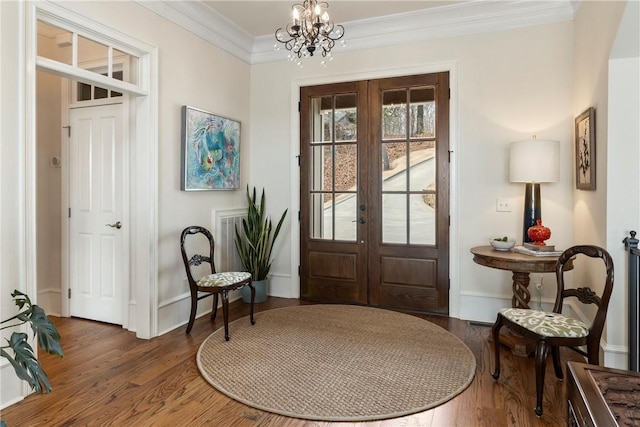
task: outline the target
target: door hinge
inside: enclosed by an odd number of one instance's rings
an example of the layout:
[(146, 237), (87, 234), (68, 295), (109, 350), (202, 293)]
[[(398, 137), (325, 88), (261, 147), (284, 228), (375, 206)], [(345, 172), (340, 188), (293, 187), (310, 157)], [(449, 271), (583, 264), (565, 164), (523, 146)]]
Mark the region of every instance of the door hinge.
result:
[(451, 282), (449, 277), (448, 282), (448, 288), (449, 290), (451, 286)]
[(298, 112), (302, 111), (301, 110), (301, 104), (302, 103), (298, 102)]
[(67, 129), (68, 133), (68, 137), (71, 137), (71, 126), (63, 126), (63, 129)]
[(71, 209), (69, 206), (68, 211), (68, 218), (71, 218)]
[(301, 274), (301, 267), (299, 264), (298, 269), (298, 276), (302, 275)]
[(71, 299), (71, 288), (68, 288), (68, 299)]
[(295, 156), (297, 157), (298, 165), (299, 167), (301, 164), (301, 156), (299, 155)]
[(301, 212), (299, 209), (298, 214), (298, 221), (302, 220), (301, 219)]
[(453, 150), (448, 150), (448, 163), (451, 163), (451, 156), (453, 152)]
[(448, 216), (448, 224), (449, 228), (451, 224), (451, 218), (452, 217)]

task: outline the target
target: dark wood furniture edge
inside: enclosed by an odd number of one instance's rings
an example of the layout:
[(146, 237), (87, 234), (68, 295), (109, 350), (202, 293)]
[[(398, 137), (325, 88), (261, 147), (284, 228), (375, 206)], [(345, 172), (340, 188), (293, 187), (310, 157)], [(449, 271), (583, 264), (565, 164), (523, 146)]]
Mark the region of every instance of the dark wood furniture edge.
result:
[[(567, 364), (567, 376), (569, 377), (567, 387), (567, 423), (571, 426), (575, 425), (582, 426), (619, 426), (593, 377), (589, 375), (589, 371), (599, 371), (628, 376), (632, 376), (640, 378), (640, 373), (569, 361)], [(578, 423), (572, 424), (570, 408), (574, 410)]]

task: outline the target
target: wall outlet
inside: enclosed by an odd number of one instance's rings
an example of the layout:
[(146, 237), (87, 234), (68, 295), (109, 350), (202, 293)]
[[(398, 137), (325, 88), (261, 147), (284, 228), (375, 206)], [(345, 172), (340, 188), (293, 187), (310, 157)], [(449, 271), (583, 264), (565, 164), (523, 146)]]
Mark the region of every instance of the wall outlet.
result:
[(496, 211), (499, 212), (511, 212), (512, 210), (510, 202), (506, 199), (496, 199)]
[(543, 290), (543, 276), (540, 274), (536, 281), (534, 282), (535, 286), (536, 289), (540, 292), (544, 291)]

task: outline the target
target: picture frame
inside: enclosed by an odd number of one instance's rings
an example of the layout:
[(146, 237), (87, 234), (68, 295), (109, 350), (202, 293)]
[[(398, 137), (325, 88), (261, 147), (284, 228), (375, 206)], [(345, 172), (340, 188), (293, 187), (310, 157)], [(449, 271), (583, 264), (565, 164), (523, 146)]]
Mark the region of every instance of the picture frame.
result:
[(592, 191), (596, 190), (596, 145), (595, 122), (595, 109), (591, 106), (575, 119), (575, 161), (576, 189)]
[(185, 105), (182, 109), (182, 129), (181, 178), (181, 190), (186, 191), (221, 190), (237, 190), (240, 185), (240, 133), (241, 125), (239, 121), (211, 113)]

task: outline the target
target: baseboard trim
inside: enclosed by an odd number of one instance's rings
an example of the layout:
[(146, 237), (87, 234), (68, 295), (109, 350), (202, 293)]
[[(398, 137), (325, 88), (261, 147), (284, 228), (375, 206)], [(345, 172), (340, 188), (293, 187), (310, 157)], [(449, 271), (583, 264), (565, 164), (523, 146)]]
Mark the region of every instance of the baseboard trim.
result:
[(37, 304), (44, 309), (47, 315), (62, 317), (61, 312), (61, 298), (62, 293), (60, 288), (52, 287), (43, 289), (39, 289), (37, 295)]
[(298, 298), (298, 295), (294, 295), (292, 291), (291, 280), (291, 275), (275, 273), (271, 273), (269, 276), (269, 287), (268, 292), (269, 296), (279, 297), (284, 298)]
[[(487, 294), (478, 292), (462, 292), (460, 295), (460, 319), (480, 324), (493, 324), (500, 309), (512, 306), (512, 295)], [(566, 303), (562, 311), (567, 315), (572, 316), (576, 316), (582, 320), (585, 318), (576, 313), (571, 304)], [(551, 311), (555, 303), (555, 299), (542, 299), (541, 302), (542, 309), (546, 311)], [(532, 308), (537, 307), (537, 301), (531, 300), (530, 304)]]
[(629, 350), (627, 346), (614, 345), (608, 344), (602, 339), (600, 345), (603, 353), (603, 357), (601, 361), (601, 365), (611, 368), (627, 370), (629, 369)]
[[(188, 322), (191, 304), (190, 293), (186, 292), (172, 298), (160, 302), (158, 306), (159, 310), (158, 315), (158, 335), (162, 335), (187, 324)], [(196, 317), (197, 318), (210, 314), (212, 310), (212, 302), (207, 303), (202, 299), (198, 306)], [(241, 298), (240, 291), (233, 291), (229, 293), (229, 302), (233, 302)], [(219, 299), (218, 307), (221, 307), (221, 299)]]
[(28, 395), (31, 393), (27, 383), (19, 379), (15, 373), (13, 367), (6, 359), (2, 358), (0, 364), (0, 378), (2, 378), (2, 391), (0, 394), (1, 400), (0, 405), (0, 409), (3, 409), (11, 405), (21, 401)]

